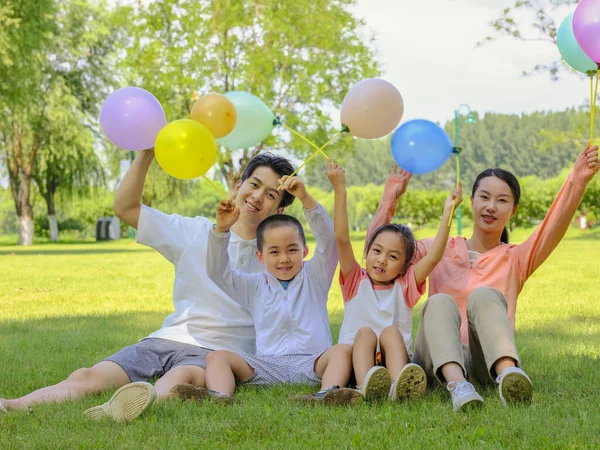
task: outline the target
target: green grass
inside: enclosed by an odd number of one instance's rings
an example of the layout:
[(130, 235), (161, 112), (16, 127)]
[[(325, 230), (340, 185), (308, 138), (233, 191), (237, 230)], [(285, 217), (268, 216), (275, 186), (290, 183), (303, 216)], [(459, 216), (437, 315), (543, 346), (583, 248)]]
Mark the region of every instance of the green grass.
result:
[[(212, 404), (170, 403), (154, 405), (146, 415), (131, 424), (97, 423), (83, 419), (82, 410), (109, 399), (110, 393), (77, 401), (36, 407), (33, 413), (0, 415), (0, 448), (260, 448), (422, 448), (597, 448), (600, 444), (599, 406), (600, 338), (600, 234), (572, 230), (552, 256), (529, 281), (519, 299), (516, 340), (525, 368), (535, 383), (534, 400), (532, 406), (503, 408), (494, 389), (481, 389), (486, 401), (483, 410), (453, 415), (448, 395), (440, 387), (429, 391), (423, 400), (409, 404), (362, 405), (355, 408), (304, 407), (287, 401), (288, 395), (310, 391), (305, 387), (282, 387), (265, 390), (241, 389), (238, 406), (226, 407)], [(0, 397), (18, 397), (40, 387), (59, 382), (76, 368), (89, 366), (160, 327), (163, 319), (172, 311), (171, 294), (173, 274), (171, 265), (154, 251), (127, 241), (105, 243), (47, 244), (24, 248), (0, 244)], [(330, 296), (331, 328), (336, 337), (341, 323), (343, 307), (339, 287), (335, 281)], [(514, 241), (522, 240), (528, 231), (514, 232)], [(356, 250), (360, 250), (361, 240), (356, 239)]]

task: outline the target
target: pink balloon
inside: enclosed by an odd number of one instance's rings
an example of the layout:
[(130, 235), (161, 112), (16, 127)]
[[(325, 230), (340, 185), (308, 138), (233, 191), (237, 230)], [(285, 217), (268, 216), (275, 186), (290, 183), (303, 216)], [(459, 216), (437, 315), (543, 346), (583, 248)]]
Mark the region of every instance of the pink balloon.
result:
[(581, 0), (576, 9), (573, 18), (573, 29), (577, 42), (584, 52), (596, 63), (600, 63), (600, 0)]
[(404, 110), (403, 98), (400, 93), (391, 83), (379, 78), (369, 78), (361, 81), (352, 87), (346, 95), (341, 107), (341, 122), (349, 128), (349, 133), (359, 138), (374, 139), (382, 137), (392, 132), (401, 121)]
[(100, 114), (99, 121), (103, 132), (110, 142), (121, 148), (132, 151), (138, 151), (152, 148), (159, 132), (167, 123), (164, 111), (160, 103), (150, 92), (138, 87), (125, 87), (112, 92), (104, 102)]

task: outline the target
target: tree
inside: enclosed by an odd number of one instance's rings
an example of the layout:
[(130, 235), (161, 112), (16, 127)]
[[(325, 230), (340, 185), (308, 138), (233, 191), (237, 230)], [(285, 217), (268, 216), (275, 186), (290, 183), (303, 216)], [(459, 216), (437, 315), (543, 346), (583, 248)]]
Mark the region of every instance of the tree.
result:
[[(478, 46), (497, 39), (500, 37), (507, 36), (522, 41), (541, 41), (556, 46), (557, 31), (560, 24), (556, 24), (551, 13), (565, 6), (576, 5), (580, 0), (515, 0), (514, 6), (503, 9), (502, 15), (489, 23), (494, 31), (494, 35), (488, 36), (478, 43)], [(553, 80), (558, 80), (562, 73), (574, 73), (572, 69), (562, 62), (562, 58), (551, 62), (537, 64), (528, 72), (524, 70), (523, 75), (528, 75), (533, 73), (548, 72)], [(524, 24), (532, 24), (530, 29), (524, 30)], [(516, 17), (524, 18), (521, 22)]]
[[(141, 86), (154, 93), (164, 105), (168, 119), (173, 120), (188, 116), (195, 96), (213, 91), (224, 93), (231, 90), (249, 91), (258, 96), (291, 127), (297, 129), (319, 143), (324, 143), (334, 132), (331, 117), (323, 111), (330, 105), (340, 105), (345, 93), (354, 83), (379, 73), (372, 50), (361, 35), (363, 23), (348, 11), (356, 0), (293, 1), (269, 0), (167, 0), (160, 2), (136, 3), (131, 12), (131, 29), (129, 38), (123, 45), (127, 56), (123, 59), (129, 83)], [(277, 149), (283, 147), (302, 158), (314, 150), (298, 138), (286, 134), (284, 145), (272, 135), (257, 147), (235, 151), (223, 149), (218, 156), (217, 171), (231, 189), (241, 174), (240, 169), (263, 148)]]
[(111, 31), (106, 24), (105, 3), (95, 5), (86, 0), (74, 0), (65, 3), (47, 0), (40, 2), (27, 1), (14, 3), (11, 10), (20, 26), (8, 30), (12, 44), (9, 48), (7, 62), (0, 63), (0, 71), (6, 76), (0, 86), (0, 106), (5, 114), (0, 114), (0, 136), (19, 223), (19, 244), (30, 245), (33, 240), (33, 212), (31, 206), (31, 181), (35, 178), (48, 204), (49, 220), (54, 216), (54, 194), (60, 185), (66, 185), (68, 190), (77, 184), (77, 180), (92, 179), (91, 174), (99, 174), (98, 161), (93, 154), (93, 128), (90, 115), (96, 115), (100, 97), (105, 93), (110, 72), (106, 67), (107, 55), (112, 45), (109, 38)]

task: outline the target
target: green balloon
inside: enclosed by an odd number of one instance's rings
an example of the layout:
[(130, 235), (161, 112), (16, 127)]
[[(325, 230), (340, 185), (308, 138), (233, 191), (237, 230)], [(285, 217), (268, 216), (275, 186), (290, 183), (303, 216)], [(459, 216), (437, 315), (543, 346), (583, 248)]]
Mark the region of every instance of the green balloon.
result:
[(598, 70), (598, 66), (580, 47), (575, 37), (573, 29), (573, 19), (574, 13), (571, 13), (564, 19), (559, 28), (557, 35), (557, 42), (560, 54), (567, 63), (576, 70), (583, 73), (590, 71), (596, 72)]
[(272, 111), (266, 106), (262, 100), (250, 93), (241, 91), (231, 91), (224, 94), (235, 106), (237, 114), (237, 121), (235, 126), (229, 134), (217, 140), (218, 143), (230, 149), (237, 149), (248, 148), (260, 144), (273, 130), (275, 117)]

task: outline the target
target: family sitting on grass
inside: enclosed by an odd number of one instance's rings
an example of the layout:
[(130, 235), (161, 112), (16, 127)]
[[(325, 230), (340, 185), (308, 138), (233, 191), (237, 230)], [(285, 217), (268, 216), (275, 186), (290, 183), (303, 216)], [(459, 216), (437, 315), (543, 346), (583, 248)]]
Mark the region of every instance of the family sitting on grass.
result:
[[(166, 214), (141, 204), (144, 182), (155, 153), (151, 150), (140, 152), (119, 186), (113, 210), (123, 221), (137, 229), (137, 242), (154, 248), (176, 266), (173, 299), (175, 309), (158, 331), (89, 368), (78, 369), (61, 383), (40, 389), (17, 399), (0, 399), (0, 411), (26, 410), (39, 403), (58, 402), (119, 388), (108, 402), (83, 412), (94, 419), (134, 420), (156, 400), (189, 399), (231, 403), (236, 385), (308, 384), (321, 387), (318, 392), (297, 397), (295, 401), (333, 405), (352, 405), (364, 400), (412, 400), (424, 395), (427, 383), (436, 380), (449, 391), (454, 411), (484, 404), (472, 383), (496, 384), (503, 404), (531, 402), (533, 390), (532, 381), (522, 369), (514, 338), (517, 297), (527, 279), (546, 260), (565, 234), (590, 181), (600, 168), (597, 146), (587, 148), (579, 156), (542, 223), (524, 243), (510, 246), (506, 226), (517, 210), (521, 191), (516, 177), (503, 169), (487, 169), (478, 175), (471, 192), (474, 228), (471, 238), (448, 237), (452, 212), (462, 200), (462, 186), (455, 189), (441, 206), (442, 218), (436, 237), (417, 241), (407, 226), (390, 223), (411, 176), (395, 167), (387, 180), (381, 202), (366, 236), (363, 268), (354, 256), (349, 235), (344, 168), (329, 161), (326, 173), (334, 189), (334, 221), (330, 219), (322, 206), (309, 194), (288, 160), (265, 152), (250, 160), (235, 188), (235, 201), (221, 201), (216, 210), (216, 225), (201, 217), (191, 218)], [(327, 308), (328, 295), (338, 262), (345, 310), (337, 346), (332, 344)], [(316, 242), (311, 260), (303, 261), (308, 253), (303, 227), (296, 219), (282, 213), (298, 197)], [(420, 322), (412, 349), (412, 310), (425, 291), (425, 279), (429, 278), (428, 298), (420, 310)], [(158, 379), (153, 386), (146, 381)]]

